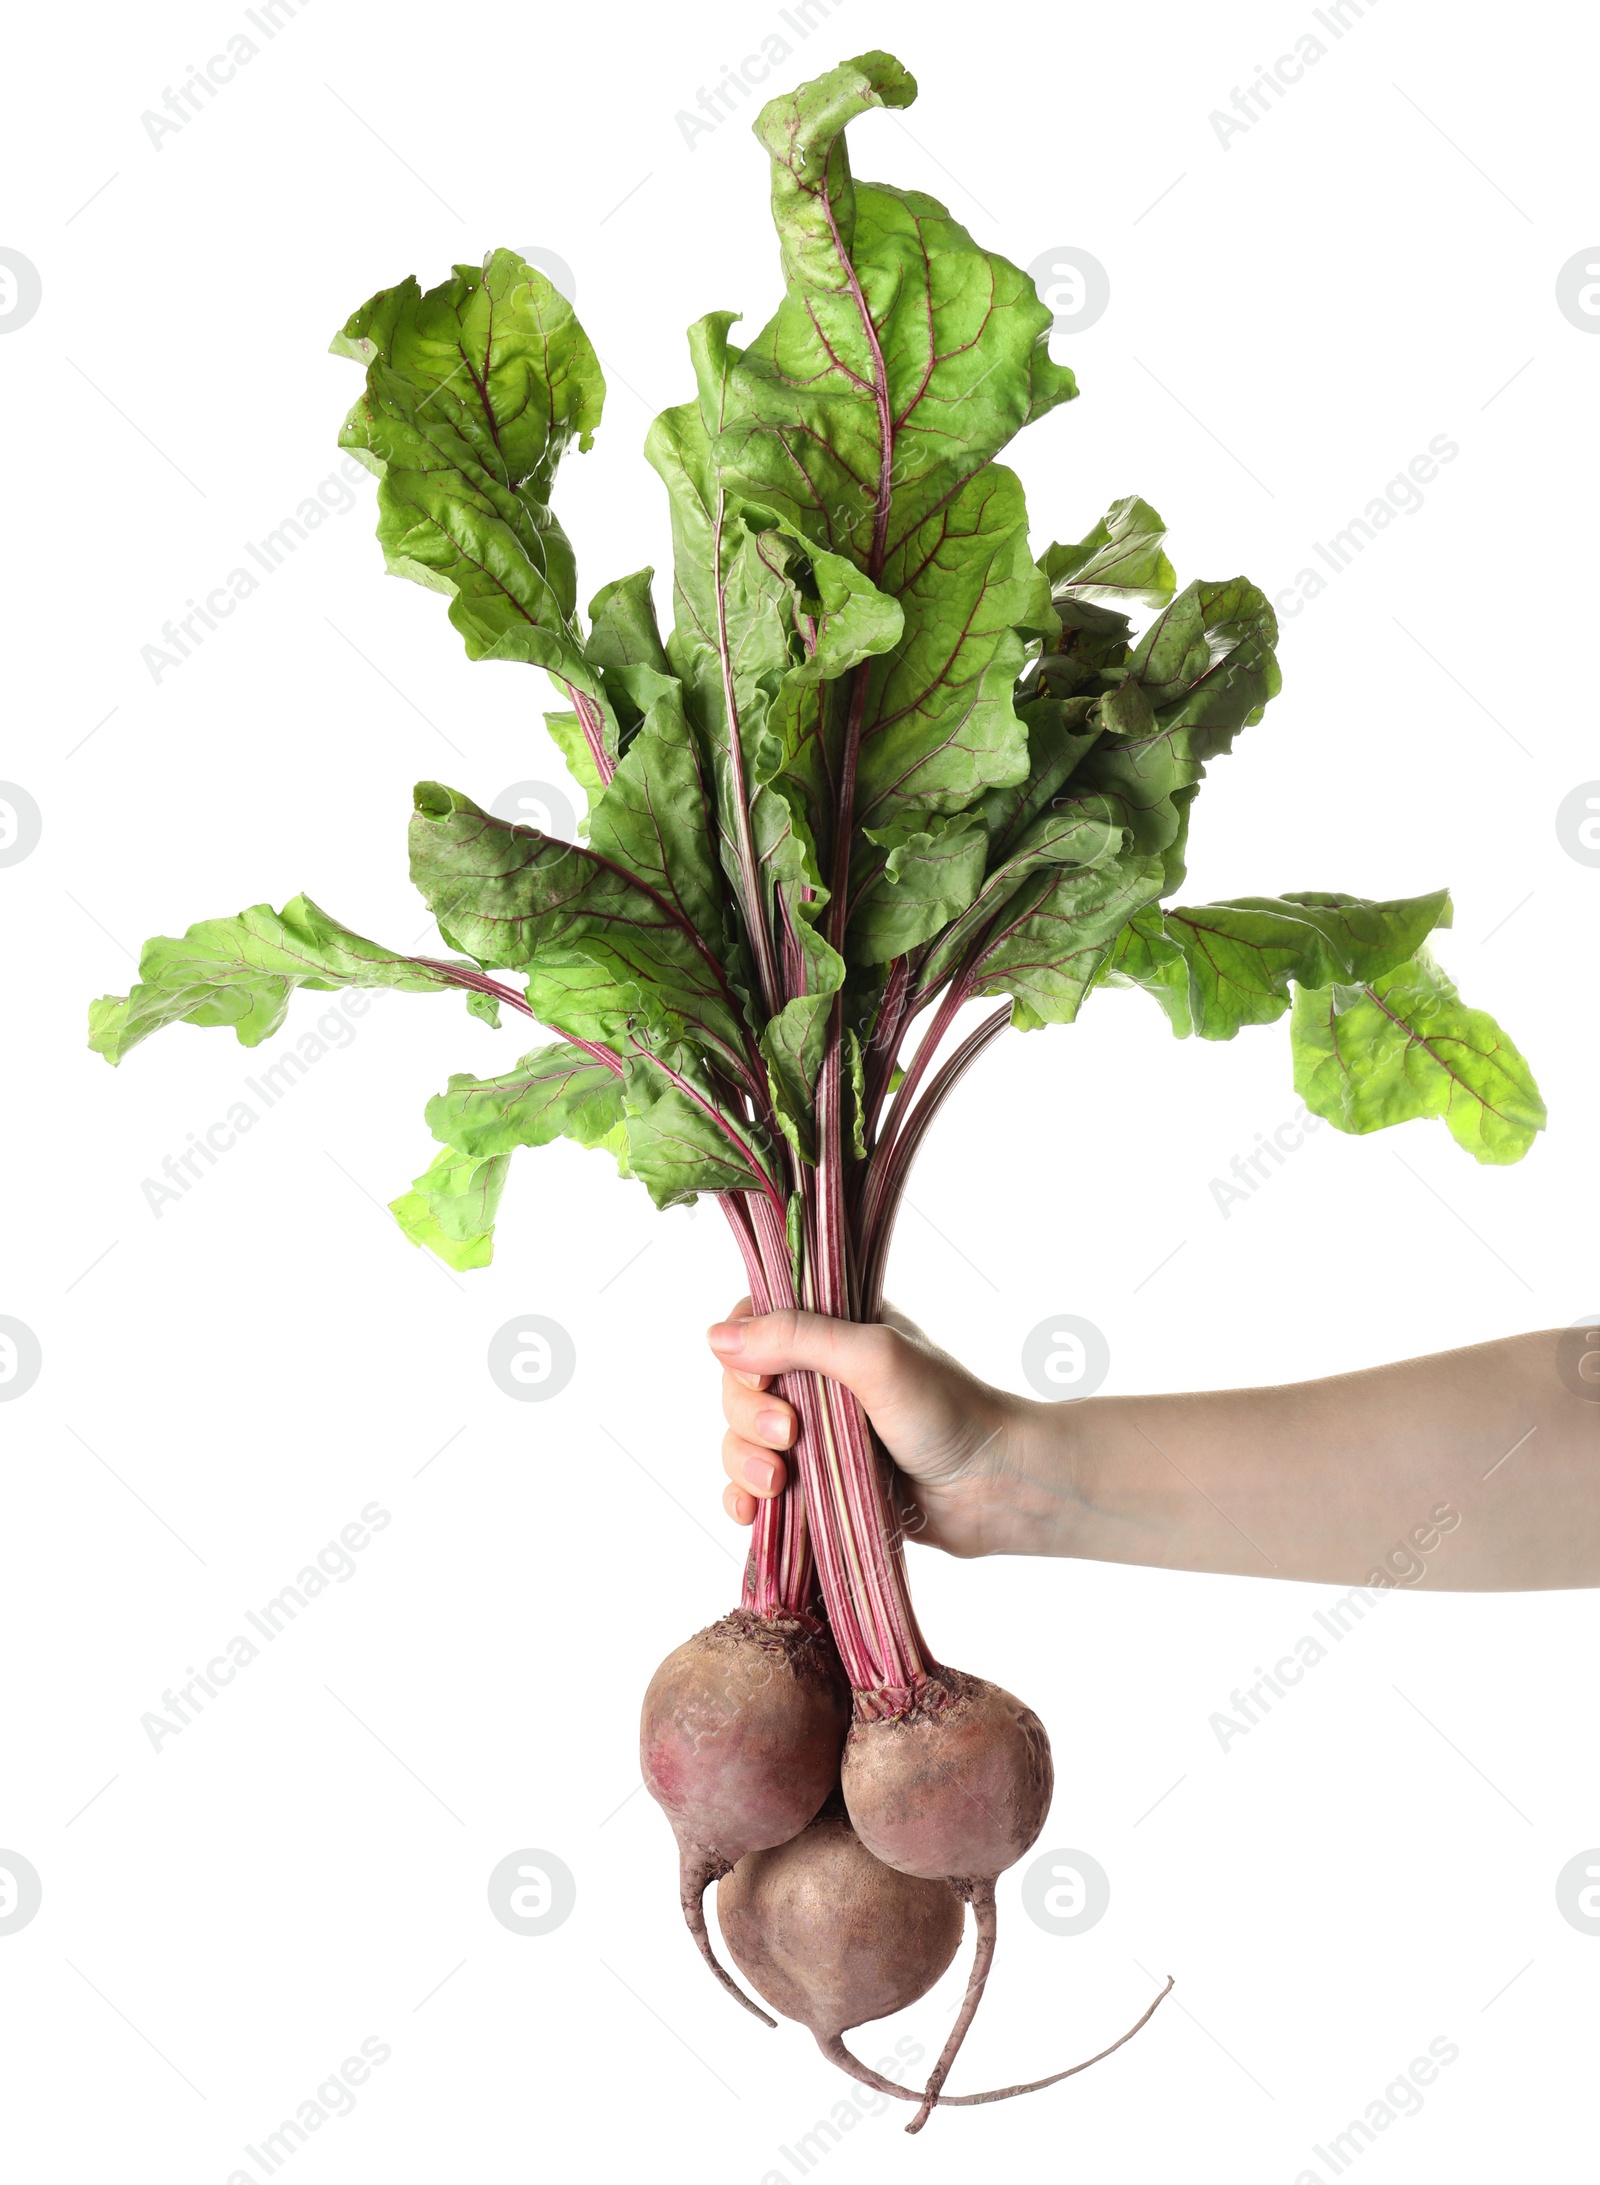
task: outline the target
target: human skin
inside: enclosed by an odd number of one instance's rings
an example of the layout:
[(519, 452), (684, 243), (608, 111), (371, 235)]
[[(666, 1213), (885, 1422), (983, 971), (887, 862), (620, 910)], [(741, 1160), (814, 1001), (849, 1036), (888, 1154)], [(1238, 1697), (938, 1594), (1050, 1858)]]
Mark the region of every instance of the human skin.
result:
[(1560, 1329), (1534, 1333), (1300, 1384), (1184, 1394), (1100, 1397), (1052, 1405), (986, 1386), (899, 1316), (872, 1327), (791, 1311), (753, 1317), (747, 1300), (708, 1334), (723, 1369), (725, 1508), (738, 1523), (751, 1523), (758, 1501), (782, 1491), (796, 1415), (771, 1386), (775, 1376), (804, 1368), (825, 1373), (855, 1391), (894, 1463), (896, 1511), (907, 1537), (963, 1558), (994, 1554), (1055, 1555), (1189, 1570), (1350, 1584), (1388, 1582), (1428, 1590), (1530, 1590), (1600, 1585), (1600, 1379), (1590, 1399), (1575, 1393), (1557, 1366)]

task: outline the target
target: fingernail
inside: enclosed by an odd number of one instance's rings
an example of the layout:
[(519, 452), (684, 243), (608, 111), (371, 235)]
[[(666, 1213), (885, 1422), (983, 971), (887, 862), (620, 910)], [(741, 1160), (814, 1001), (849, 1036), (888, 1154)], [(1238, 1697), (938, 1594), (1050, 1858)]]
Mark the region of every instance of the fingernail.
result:
[(752, 1490), (762, 1494), (770, 1493), (777, 1477), (778, 1467), (771, 1459), (753, 1457), (744, 1461), (742, 1472), (745, 1482)]
[(787, 1443), (789, 1428), (788, 1414), (775, 1409), (766, 1409), (757, 1413), (755, 1421), (756, 1430), (763, 1440), (773, 1443)]
[(737, 1322), (714, 1325), (708, 1332), (708, 1343), (715, 1352), (724, 1356), (738, 1355), (743, 1350), (744, 1340), (742, 1328)]

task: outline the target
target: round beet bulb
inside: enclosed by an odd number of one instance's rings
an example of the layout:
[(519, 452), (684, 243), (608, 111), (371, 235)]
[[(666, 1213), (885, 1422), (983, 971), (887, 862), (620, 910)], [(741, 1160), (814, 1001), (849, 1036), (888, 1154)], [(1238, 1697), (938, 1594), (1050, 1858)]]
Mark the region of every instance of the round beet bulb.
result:
[(849, 1731), (842, 1768), (842, 1789), (850, 1816), (864, 1843), (879, 1859), (910, 1875), (961, 1882), (992, 1881), (1026, 1853), (1042, 1830), (1053, 1792), (1053, 1768), (1047, 1732), (1033, 1710), (992, 1682), (944, 1669), (930, 1679), (916, 1705), (904, 1715), (877, 1721), (856, 1720)]
[(680, 1897), (686, 1923), (713, 1972), (737, 1999), (769, 2025), (773, 2022), (741, 1993), (716, 1957), (704, 1922), (704, 1889), (749, 1853), (769, 1850), (799, 1834), (836, 1786), (849, 1709), (848, 1690), (827, 1630), (807, 1615), (764, 1619), (738, 1609), (678, 1647), (658, 1668), (645, 1694), (641, 1722), (641, 1768), (646, 1785), (671, 1822), (680, 1851)]
[[(850, 2076), (884, 2094), (919, 2105), (918, 2120), (927, 2114), (930, 2098), (883, 2076), (854, 2056), (842, 2039), (848, 2029), (904, 2009), (927, 1993), (949, 1966), (959, 1945), (964, 1918), (962, 1899), (949, 1885), (897, 1872), (868, 1853), (835, 1797), (799, 1835), (775, 1849), (749, 1854), (718, 1882), (717, 1914), (730, 1955), (752, 1985), (781, 2014), (809, 2028), (824, 2054)], [(1084, 2071), (1119, 2049), (1149, 2020), (1168, 1990), (1164, 1989), (1132, 2028), (1095, 2057), (1035, 2081), (958, 2096), (934, 2094), (940, 2107), (979, 2106), (1042, 2090)]]
[(860, 2064), (843, 2045), (842, 2034), (854, 2026), (891, 2015), (924, 1996), (945, 1971), (958, 1950), (964, 1918), (963, 1905), (947, 1886), (897, 1872), (867, 1852), (838, 1802), (833, 1800), (801, 1834), (777, 1847), (748, 1854), (717, 1885), (718, 1918), (728, 1951), (749, 1982), (779, 2013), (810, 2028), (824, 2054), (863, 2082), (903, 2097), (907, 2092)]
[(920, 2129), (946, 2078), (982, 1997), (995, 1947), (995, 1879), (1031, 1848), (1043, 1827), (1053, 1791), (1053, 1769), (1047, 1733), (1032, 1709), (996, 1685), (958, 1671), (941, 1670), (927, 1682), (911, 1710), (891, 1718), (855, 1721), (847, 1740), (840, 1781), (846, 1806), (862, 1842), (879, 1860), (909, 1876), (946, 1882), (973, 1906), (977, 1940), (971, 1977), (957, 2020), (927, 2083), (922, 2108), (908, 2129)]

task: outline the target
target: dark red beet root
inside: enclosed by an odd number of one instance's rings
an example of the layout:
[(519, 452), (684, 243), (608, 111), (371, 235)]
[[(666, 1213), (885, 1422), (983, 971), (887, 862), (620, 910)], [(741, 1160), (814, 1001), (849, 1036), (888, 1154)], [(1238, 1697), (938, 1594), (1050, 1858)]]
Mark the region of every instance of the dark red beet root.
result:
[[(845, 2046), (842, 2035), (852, 2027), (896, 2012), (924, 1996), (947, 1969), (959, 1945), (964, 1916), (960, 1896), (947, 1885), (898, 1873), (868, 1853), (835, 1800), (798, 1836), (778, 1848), (749, 1855), (718, 1883), (718, 1917), (729, 1953), (752, 1986), (781, 2014), (809, 2027), (823, 2053), (846, 2073), (879, 2092), (921, 2105), (907, 2131), (917, 2128), (930, 2108), (930, 2097), (873, 2071)], [(1134, 2026), (1096, 2057), (1034, 2082), (960, 2096), (933, 2094), (938, 2106), (978, 2106), (1047, 2088), (1088, 2068), (1124, 2045), (1149, 2019), (1172, 1986), (1171, 1980)]]
[(1045, 1823), (1054, 1784), (1048, 1736), (1034, 1711), (998, 1686), (958, 1671), (940, 1670), (907, 1714), (852, 1724), (840, 1777), (846, 1805), (862, 1841), (877, 1858), (909, 1876), (944, 1879), (973, 1903), (977, 1940), (972, 1973), (958, 2018), (927, 2084), (922, 2108), (907, 2130), (920, 2130), (973, 2020), (992, 1964), (995, 1942), (994, 1880), (1032, 1847)]
[(848, 1690), (827, 1632), (807, 1616), (765, 1620), (738, 1609), (676, 1649), (657, 1669), (644, 1698), (641, 1722), (641, 1767), (646, 1785), (672, 1824), (680, 1852), (680, 1897), (686, 1923), (709, 1966), (733, 1996), (770, 2026), (774, 2022), (742, 1993), (715, 1957), (704, 1919), (703, 1891), (744, 1857), (785, 1843), (801, 1832), (835, 1787), (849, 1710)]
[(852, 1821), (866, 1846), (889, 1866), (924, 1879), (992, 1880), (1026, 1853), (1043, 1827), (1054, 1786), (1048, 1734), (1032, 1710), (1000, 1687), (957, 1671), (941, 1670), (913, 1711), (896, 1718), (852, 1724), (842, 1766), (842, 1788)]
[(773, 1849), (751, 1853), (718, 1882), (717, 1914), (728, 1951), (751, 1985), (781, 2014), (810, 2028), (825, 2055), (865, 2083), (905, 2094), (867, 2069), (844, 2048), (841, 2035), (856, 2025), (891, 2015), (925, 1995), (948, 1967), (959, 1946), (964, 1917), (961, 1902), (947, 1886), (896, 1872), (872, 1857), (835, 1803), (819, 1814), (799, 1836)]

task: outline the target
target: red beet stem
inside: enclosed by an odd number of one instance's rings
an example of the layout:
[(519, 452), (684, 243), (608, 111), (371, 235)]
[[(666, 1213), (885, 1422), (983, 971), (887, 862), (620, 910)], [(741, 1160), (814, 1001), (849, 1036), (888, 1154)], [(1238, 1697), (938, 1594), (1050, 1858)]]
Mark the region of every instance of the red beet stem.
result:
[[(793, 1471), (782, 1495), (759, 1503), (744, 1575), (740, 1607), (768, 1621), (807, 1612), (815, 1588), (815, 1567), (810, 1545), (802, 1483)], [(718, 1196), (744, 1261), (753, 1306), (759, 1314), (771, 1309), (772, 1295), (760, 1249), (745, 1206), (745, 1194), (729, 1192)]]
[[(866, 1415), (850, 1391), (818, 1374), (792, 1375), (785, 1387), (800, 1417), (794, 1453), (802, 1485), (809, 1533), (830, 1621), (851, 1683), (871, 1704), (880, 1697), (885, 1711), (900, 1712), (927, 1681), (930, 1665), (913, 1613), (883, 1477)], [(848, 1317), (848, 1300), (836, 1293), (842, 1279), (843, 1253), (808, 1248), (804, 1298), (796, 1298), (787, 1232), (766, 1197), (750, 1194), (749, 1213), (771, 1307), (780, 1310), (803, 1302), (811, 1310)], [(824, 1289), (817, 1272), (819, 1260), (834, 1288)], [(833, 1195), (819, 1184), (824, 1204)], [(830, 1165), (824, 1135), (823, 1166)]]
[[(1009, 1004), (982, 1020), (950, 1054), (928, 1085), (917, 1105), (907, 1113), (903, 1096), (911, 1087), (909, 1075), (891, 1115), (885, 1138), (873, 1153), (864, 1192), (859, 1245), (862, 1318), (874, 1320), (881, 1314), (888, 1249), (910, 1169), (939, 1107), (972, 1065), (1009, 1022)], [(912, 1068), (918, 1072), (935, 1036), (932, 1028), (918, 1049)]]

